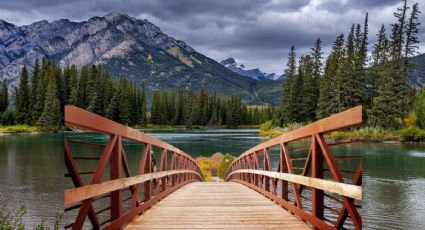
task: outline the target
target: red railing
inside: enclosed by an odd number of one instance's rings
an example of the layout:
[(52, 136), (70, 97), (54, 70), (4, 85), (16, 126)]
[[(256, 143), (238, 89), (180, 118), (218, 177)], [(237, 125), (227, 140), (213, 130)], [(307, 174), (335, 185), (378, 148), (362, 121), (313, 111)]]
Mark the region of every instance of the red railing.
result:
[[(68, 172), (67, 176), (71, 178), (75, 188), (64, 190), (64, 206), (67, 213), (73, 212), (76, 217), (74, 222), (66, 225), (65, 228), (80, 229), (90, 224), (95, 229), (119, 229), (124, 225), (172, 192), (186, 184), (196, 181), (203, 181), (203, 176), (199, 167), (193, 158), (178, 148), (136, 130), (73, 106), (65, 106), (65, 122), (67, 126), (108, 135), (109, 139), (106, 145), (79, 141), (65, 140), (64, 144), (65, 152), (65, 161)], [(123, 146), (123, 140), (143, 144), (143, 150), (138, 165), (137, 173), (132, 176), (126, 153)], [(89, 156), (74, 156), (71, 150), (71, 145), (82, 145), (102, 149), (101, 155), (97, 157)], [(76, 160), (98, 161), (94, 171), (82, 172), (77, 166)], [(154, 165), (153, 159), (156, 150), (160, 155), (159, 165)], [(97, 208), (96, 202), (109, 205), (107, 207)], [(83, 178), (88, 176), (91, 177), (85, 185)], [(129, 197), (123, 199), (123, 195), (127, 190)], [(105, 176), (109, 178), (102, 181)], [(155, 173), (153, 168), (158, 168)], [(167, 159), (171, 154), (171, 160)], [(109, 176), (107, 170), (109, 166)]]
[[(241, 183), (259, 192), (277, 203), (314, 227), (320, 229), (333, 229), (350, 228), (361, 229), (362, 225), (360, 216), (357, 209), (362, 198), (362, 156), (333, 156), (329, 148), (337, 145), (359, 143), (350, 141), (328, 144), (324, 138), (324, 134), (335, 131), (362, 125), (362, 108), (359, 106), (313, 123), (265, 142), (246, 151), (231, 164), (226, 174), (226, 181), (233, 181)], [(302, 140), (311, 142), (310, 148), (297, 148), (289, 149), (288, 144)], [(349, 164), (356, 167), (351, 170), (340, 170), (337, 166), (337, 161), (354, 161)], [(272, 167), (271, 148), (277, 148), (279, 152), (277, 167)], [(302, 150), (307, 151), (305, 157), (293, 157), (294, 153)], [(304, 167), (300, 168), (293, 167), (294, 161), (298, 163), (303, 162)], [(325, 172), (330, 172), (331, 176), (325, 179)], [(344, 179), (351, 183), (344, 183)], [(300, 169), (299, 173), (293, 172)], [(262, 157), (263, 165), (260, 164)]]

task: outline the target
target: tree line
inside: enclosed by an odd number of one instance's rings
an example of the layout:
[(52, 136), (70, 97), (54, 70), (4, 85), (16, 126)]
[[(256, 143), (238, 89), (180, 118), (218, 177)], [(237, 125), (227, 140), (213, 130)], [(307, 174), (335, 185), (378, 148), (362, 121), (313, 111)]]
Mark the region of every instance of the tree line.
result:
[(240, 96), (233, 96), (228, 99), (222, 99), (215, 93), (211, 93), (205, 90), (194, 92), (186, 90), (154, 91), (150, 113), (148, 107), (146, 91), (144, 86), (138, 86), (121, 76), (116, 82), (101, 66), (94, 65), (81, 67), (80, 71), (75, 65), (62, 69), (56, 64), (44, 58), (40, 63), (37, 59), (30, 79), (26, 66), (22, 68), (19, 86), (13, 89), (12, 98), (9, 98), (7, 81), (4, 81), (0, 89), (0, 105), (1, 123), (4, 125), (23, 124), (54, 127), (60, 127), (63, 123), (64, 105), (74, 105), (126, 125), (144, 127), (149, 123), (156, 125), (182, 125), (189, 127), (193, 125), (206, 126), (218, 126), (225, 125), (229, 127), (236, 127), (240, 125), (257, 125), (271, 119), (275, 112), (272, 106), (259, 106), (250, 108), (243, 104)]
[(273, 118), (273, 114), (275, 114), (274, 108), (270, 105), (249, 107), (242, 103), (240, 96), (232, 96), (228, 99), (222, 99), (215, 93), (209, 93), (207, 90), (203, 89), (197, 92), (182, 90), (175, 91), (175, 90), (159, 92), (155, 91), (153, 95), (150, 120), (152, 124), (163, 125), (183, 125), (189, 127), (193, 125), (206, 126), (220, 126), (224, 125), (228, 127), (237, 127), (241, 125), (258, 125)]
[(292, 47), (289, 52), (286, 68), (287, 77), (282, 84), (282, 95), (280, 116), (282, 125), (294, 122), (303, 123), (326, 117), (358, 105), (363, 105), (368, 125), (394, 129), (396, 119), (403, 120), (412, 109), (412, 105), (415, 98), (415, 90), (409, 83), (408, 69), (412, 67), (409, 63), (409, 57), (415, 55), (418, 45), (419, 7), (417, 2), (411, 8), (404, 0), (402, 6), (394, 14), (396, 21), (392, 25), (389, 37), (383, 24), (377, 36), (377, 41), (373, 46), (371, 59), (367, 56), (368, 48), (368, 14), (366, 14), (363, 25), (353, 24), (347, 36), (340, 34), (333, 43), (331, 51), (323, 66), (322, 59), (321, 40), (317, 39), (314, 46), (309, 54), (301, 56), (297, 64), (296, 48)]

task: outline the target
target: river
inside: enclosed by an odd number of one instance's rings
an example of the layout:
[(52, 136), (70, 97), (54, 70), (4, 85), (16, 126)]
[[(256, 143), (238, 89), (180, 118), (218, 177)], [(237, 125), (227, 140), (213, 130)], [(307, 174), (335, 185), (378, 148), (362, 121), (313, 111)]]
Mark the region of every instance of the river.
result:
[[(361, 211), (364, 229), (418, 229), (425, 224), (425, 204), (423, 200), (425, 196), (425, 145), (416, 144), (360, 144), (362, 145), (340, 146), (331, 149), (334, 155), (363, 155), (364, 168), (363, 179), (363, 207)], [(63, 211), (63, 190), (71, 186), (68, 178), (63, 177), (65, 173), (63, 143), (64, 138), (105, 142), (105, 138), (95, 134), (88, 134), (63, 133), (56, 134), (12, 135), (0, 136), (0, 207), (16, 210), (24, 202), (28, 212), (23, 221), (31, 229), (45, 217), (50, 224), (54, 221), (56, 214)], [(258, 131), (240, 129), (236, 130), (195, 130), (173, 131), (150, 131), (151, 135), (170, 143), (196, 157), (200, 155), (209, 156), (216, 152), (222, 152), (237, 155), (249, 148), (268, 139), (258, 138)], [(140, 146), (129, 143), (124, 143), (131, 166), (137, 164)], [(272, 152), (272, 158), (276, 158), (277, 154)], [(65, 218), (64, 223), (70, 223), (69, 219)]]

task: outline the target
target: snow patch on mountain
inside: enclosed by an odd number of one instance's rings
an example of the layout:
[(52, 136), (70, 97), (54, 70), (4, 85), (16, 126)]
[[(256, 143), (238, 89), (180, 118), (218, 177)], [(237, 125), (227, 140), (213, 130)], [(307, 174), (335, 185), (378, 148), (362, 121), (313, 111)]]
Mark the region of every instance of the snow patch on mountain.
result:
[(221, 61), (220, 64), (221, 64), (227, 68), (238, 74), (242, 76), (248, 77), (259, 81), (264, 80), (272, 80), (274, 81), (283, 79), (286, 75), (284, 74), (280, 75), (273, 73), (268, 73), (262, 72), (259, 68), (251, 69), (246, 69), (245, 65), (237, 63), (234, 58), (231, 57)]

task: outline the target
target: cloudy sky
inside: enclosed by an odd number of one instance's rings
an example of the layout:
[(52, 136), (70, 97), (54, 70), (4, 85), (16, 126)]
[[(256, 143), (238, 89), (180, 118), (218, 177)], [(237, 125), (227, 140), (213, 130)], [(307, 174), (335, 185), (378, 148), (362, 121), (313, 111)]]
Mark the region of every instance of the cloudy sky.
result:
[[(369, 42), (373, 43), (378, 29), (383, 23), (388, 25), (394, 22), (393, 13), (400, 4), (400, 0), (207, 0), (85, 0), (69, 0), (61, 2), (56, 0), (1, 0), (0, 5), (0, 18), (18, 25), (24, 25), (44, 19), (50, 21), (65, 18), (76, 21), (82, 21), (94, 16), (102, 16), (111, 11), (118, 11), (140, 19), (147, 19), (157, 25), (166, 33), (176, 38), (186, 42), (200, 52), (218, 61), (231, 57), (251, 68), (259, 67), (262, 71), (282, 73), (285, 65), (288, 50), (292, 44), (297, 48), (298, 53), (307, 53), (317, 37), (322, 38), (325, 54), (327, 54), (333, 41), (339, 33), (347, 33), (352, 23), (363, 23), (365, 12), (369, 12), (369, 24), (371, 33)], [(421, 25), (419, 39), (424, 43), (420, 47), (420, 53), (425, 52), (425, 3), (419, 6), (423, 12), (420, 16)], [(409, 0), (410, 5), (417, 1), (413, 1)]]

